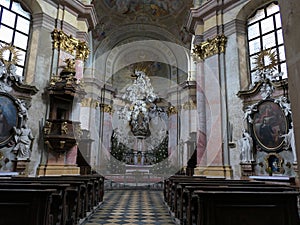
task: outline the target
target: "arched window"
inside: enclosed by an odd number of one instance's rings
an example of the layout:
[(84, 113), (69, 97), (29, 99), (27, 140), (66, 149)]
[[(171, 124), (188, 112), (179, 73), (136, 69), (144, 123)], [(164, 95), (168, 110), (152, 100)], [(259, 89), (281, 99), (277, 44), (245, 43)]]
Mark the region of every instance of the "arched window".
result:
[[(28, 43), (30, 31), (31, 18), (31, 14), (23, 9), (20, 4), (14, 1), (10, 0), (0, 0), (0, 45), (8, 45), (12, 44), (14, 46), (18, 49), (18, 56), (19, 60), (17, 63), (17, 72), (16, 70), (17, 75), (24, 76), (24, 70), (26, 59), (26, 55), (28, 47)], [(11, 60), (13, 56), (11, 53), (10, 56), (6, 50), (3, 54), (4, 60)]]
[(248, 48), (250, 68), (252, 82), (253, 82), (256, 69), (255, 58), (261, 51), (265, 49), (270, 50), (276, 54), (279, 63), (277, 67), (278, 71), (283, 73), (283, 78), (287, 78), (286, 60), (285, 55), (283, 36), (281, 20), (280, 11), (278, 3), (274, 2), (266, 6), (257, 10), (252, 16), (248, 18), (247, 22), (248, 40)]

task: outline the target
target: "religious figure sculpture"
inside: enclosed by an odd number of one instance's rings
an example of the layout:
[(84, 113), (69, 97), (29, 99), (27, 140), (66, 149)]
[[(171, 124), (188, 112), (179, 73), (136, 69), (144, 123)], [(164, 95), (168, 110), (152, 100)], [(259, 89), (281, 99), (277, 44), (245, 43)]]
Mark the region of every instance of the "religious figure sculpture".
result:
[(240, 148), (241, 152), (241, 161), (245, 163), (249, 163), (253, 161), (254, 161), (253, 152), (253, 142), (252, 138), (248, 132), (246, 131), (243, 132), (243, 136), (239, 141), (238, 139), (238, 144)]
[(283, 109), (285, 116), (288, 116), (290, 113), (290, 115), (292, 114), (291, 110), (291, 106), (289, 102), (288, 103), (288, 99), (284, 96), (283, 96), (279, 97), (280, 98), (274, 100), (274, 102), (279, 104), (279, 106)]
[(11, 64), (8, 66), (7, 73), (10, 79), (15, 81), (16, 82), (20, 84), (22, 83), (22, 77), (19, 75), (17, 75), (17, 68), (15, 64)]
[(17, 153), (17, 158), (26, 159), (30, 158), (31, 145), (34, 138), (32, 134), (31, 129), (25, 124), (20, 128), (13, 127), (15, 134), (15, 140), (17, 144), (16, 145), (13, 149), (13, 151)]
[(284, 137), (284, 141), (286, 146), (286, 149), (291, 148), (292, 150), (294, 161), (294, 163), (297, 163), (297, 159), (296, 150), (294, 134), (293, 126), (292, 124), (291, 128), (290, 128), (288, 133), (280, 136), (280, 137)]

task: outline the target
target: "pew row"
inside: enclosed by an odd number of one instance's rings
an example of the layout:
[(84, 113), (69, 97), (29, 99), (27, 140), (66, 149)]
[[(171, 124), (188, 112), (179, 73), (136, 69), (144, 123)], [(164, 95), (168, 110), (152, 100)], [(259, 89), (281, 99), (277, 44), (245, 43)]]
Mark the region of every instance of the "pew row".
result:
[[(300, 223), (297, 206), (297, 198), (300, 194), (294, 188), (286, 185), (277, 185), (254, 181), (218, 179), (201, 177), (181, 177), (174, 176), (165, 181), (164, 189), (165, 201), (169, 208), (172, 214), (180, 224), (214, 225), (215, 224), (231, 225), (240, 224), (262, 224), (295, 225)], [(277, 220), (273, 217), (261, 215), (269, 215), (274, 208), (275, 215), (281, 218)], [(239, 210), (235, 211), (236, 207)], [(244, 218), (243, 222), (240, 221)]]
[[(0, 179), (0, 189), (8, 189), (8, 188), (29, 190), (33, 189), (40, 190), (49, 189), (56, 190), (51, 195), (51, 199), (50, 209), (48, 217), (49, 217), (47, 224), (52, 225), (77, 225), (91, 214), (99, 205), (103, 201), (104, 189), (104, 179), (102, 176), (94, 175), (88, 175), (84, 176), (67, 176), (35, 177), (13, 177), (9, 179), (5, 178)], [(1, 211), (1, 204), (0, 209)], [(0, 224), (1, 225), (1, 219)]]

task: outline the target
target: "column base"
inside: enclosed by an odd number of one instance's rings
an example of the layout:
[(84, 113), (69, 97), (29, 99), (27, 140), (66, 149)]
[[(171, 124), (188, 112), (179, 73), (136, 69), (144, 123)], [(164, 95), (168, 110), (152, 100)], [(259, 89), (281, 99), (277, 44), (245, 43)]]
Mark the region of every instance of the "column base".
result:
[(194, 175), (208, 176), (211, 177), (219, 177), (231, 179), (233, 176), (233, 171), (231, 167), (232, 166), (197, 166), (194, 171)]
[(68, 175), (80, 175), (80, 168), (75, 165), (40, 165), (37, 169), (37, 176), (51, 176)]

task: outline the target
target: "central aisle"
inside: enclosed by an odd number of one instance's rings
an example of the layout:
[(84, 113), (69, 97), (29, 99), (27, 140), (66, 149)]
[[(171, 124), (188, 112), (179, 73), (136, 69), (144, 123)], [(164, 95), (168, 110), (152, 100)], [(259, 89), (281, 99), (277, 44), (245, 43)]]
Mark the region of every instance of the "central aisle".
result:
[(142, 225), (146, 224), (153, 225), (173, 225), (174, 223), (169, 213), (167, 208), (164, 203), (162, 191), (144, 190), (112, 190), (110, 191), (106, 191), (104, 197), (104, 201), (102, 205), (98, 210), (89, 220), (85, 225), (113, 224)]

